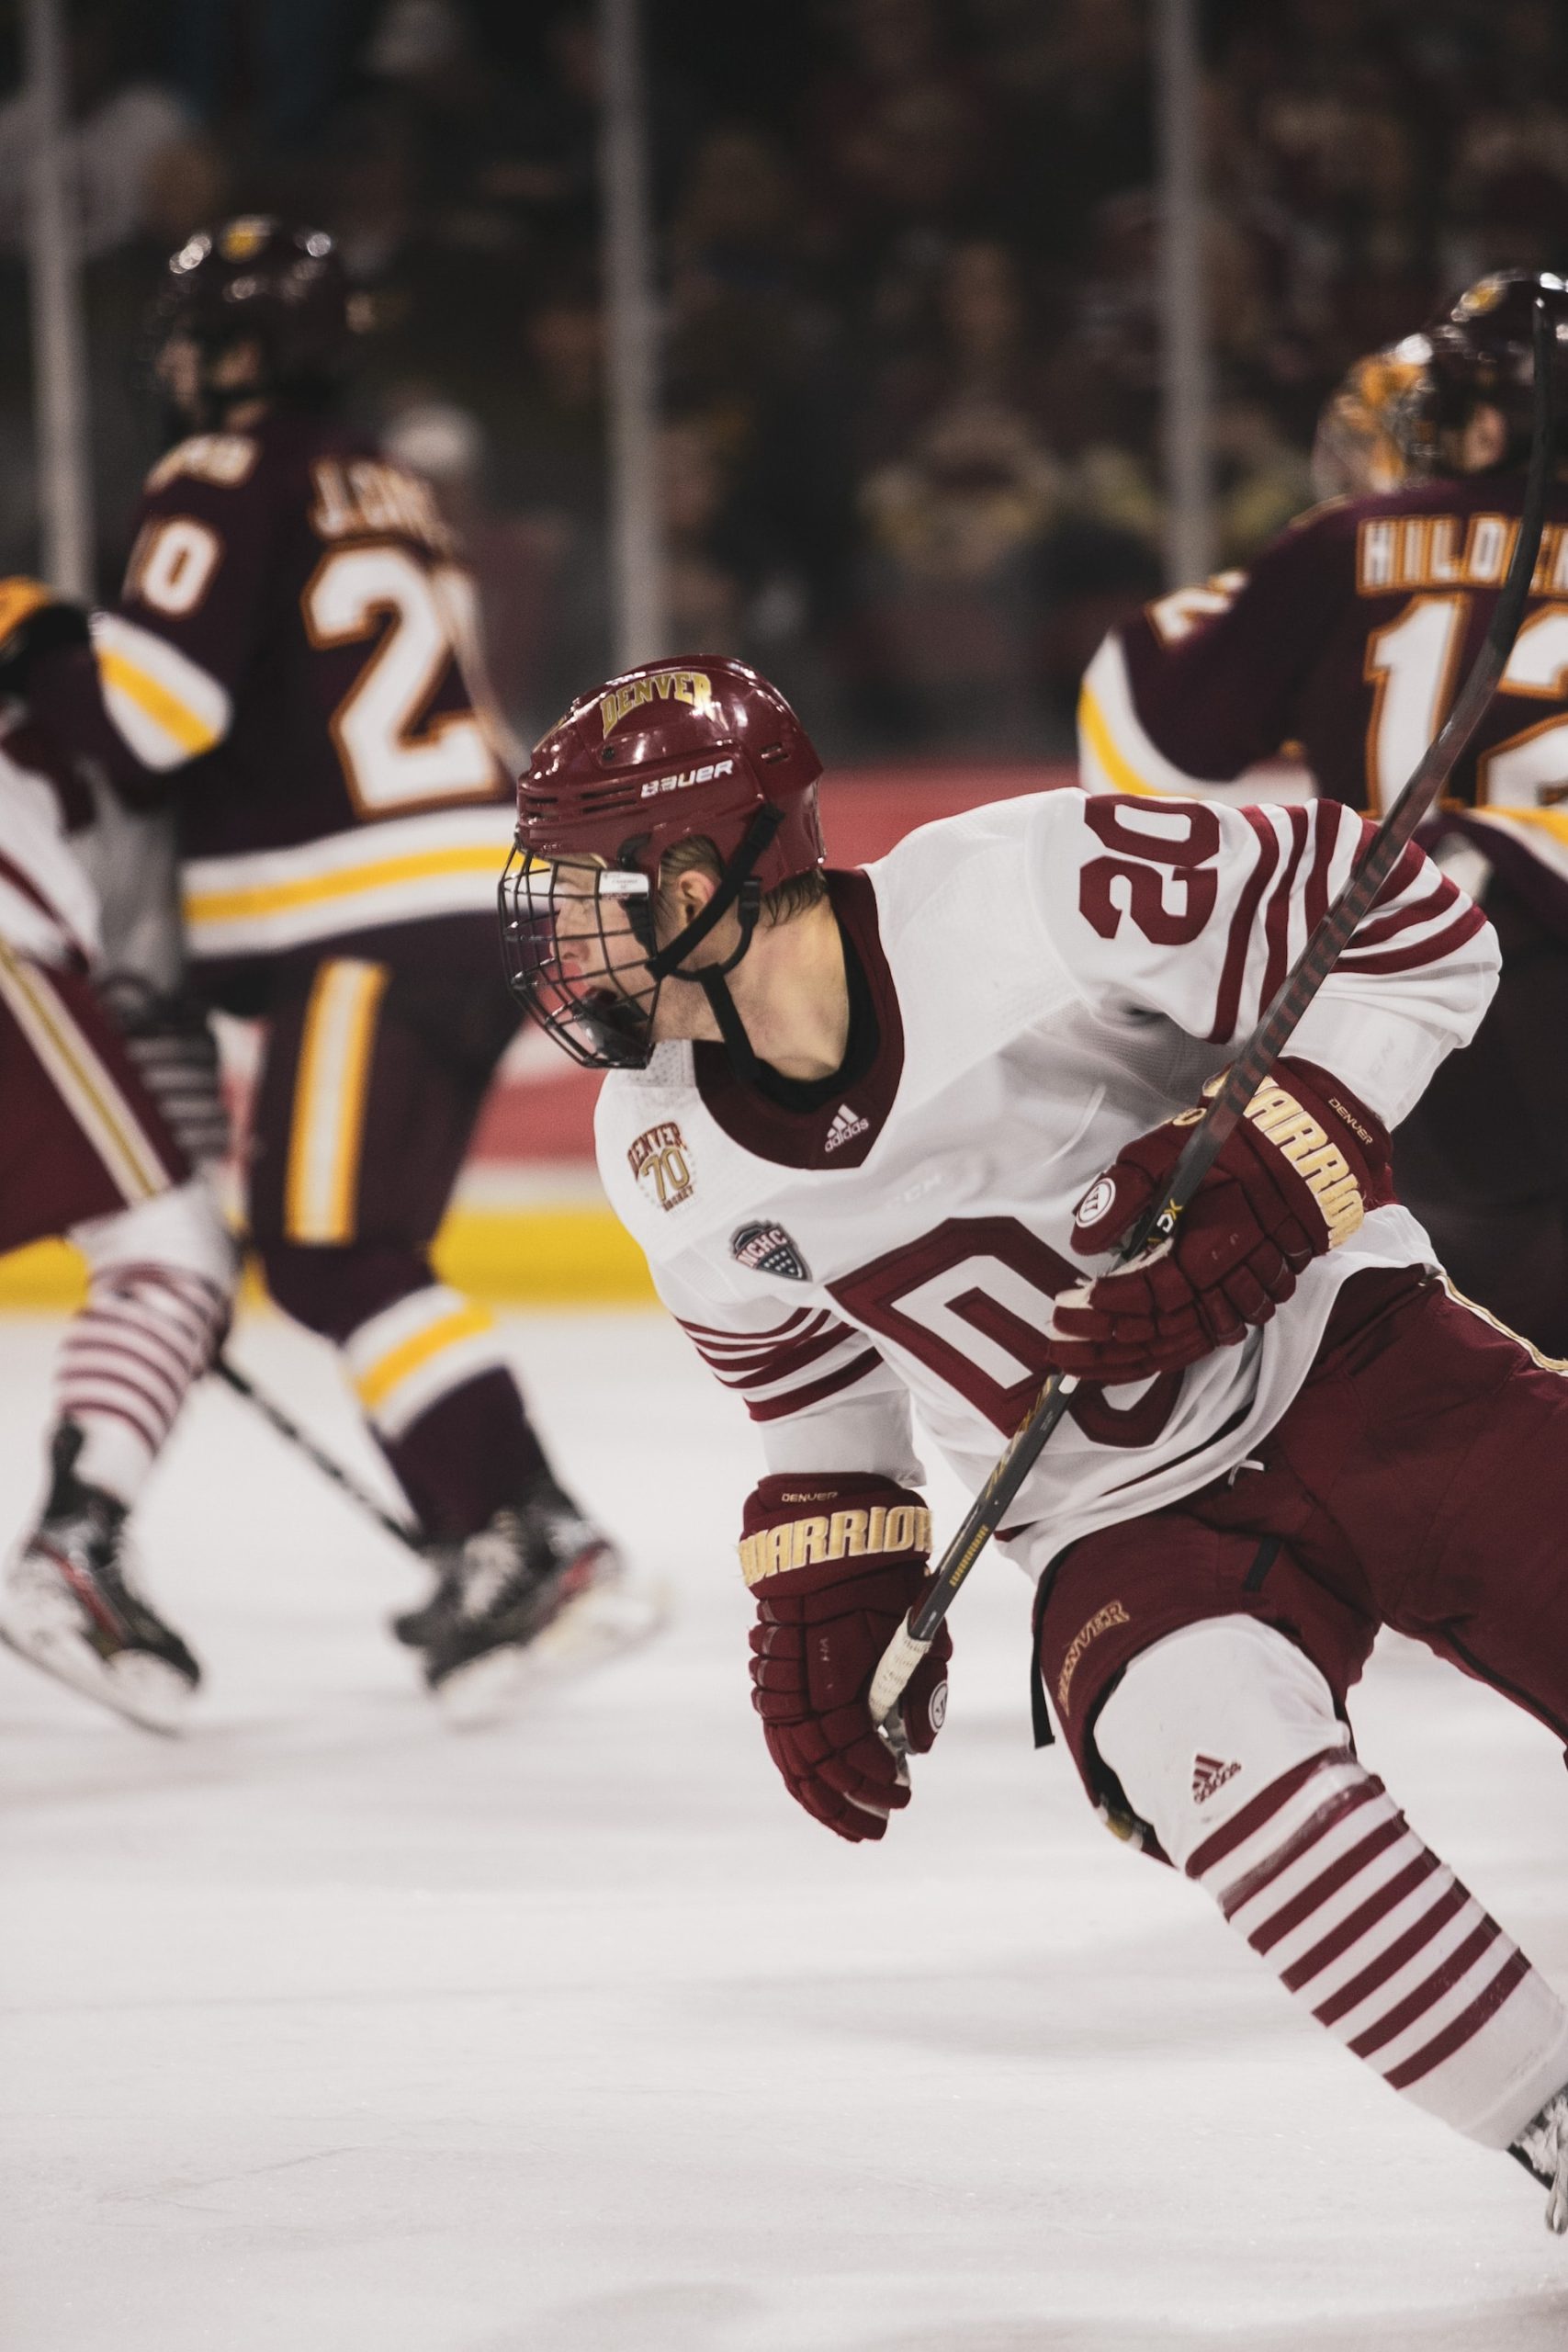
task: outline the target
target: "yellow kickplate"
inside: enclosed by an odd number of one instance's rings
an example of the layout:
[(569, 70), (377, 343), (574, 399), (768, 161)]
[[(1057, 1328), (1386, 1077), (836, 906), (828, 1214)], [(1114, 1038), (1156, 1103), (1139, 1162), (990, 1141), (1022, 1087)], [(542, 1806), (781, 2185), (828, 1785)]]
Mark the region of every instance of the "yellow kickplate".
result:
[[(642, 1254), (606, 1208), (574, 1205), (525, 1211), (459, 1210), (447, 1219), (436, 1244), (434, 1261), (440, 1277), (460, 1292), (498, 1303), (547, 1306), (651, 1303), (655, 1295)], [(0, 1307), (71, 1309), (82, 1303), (86, 1284), (79, 1254), (66, 1243), (47, 1240), (0, 1259)]]

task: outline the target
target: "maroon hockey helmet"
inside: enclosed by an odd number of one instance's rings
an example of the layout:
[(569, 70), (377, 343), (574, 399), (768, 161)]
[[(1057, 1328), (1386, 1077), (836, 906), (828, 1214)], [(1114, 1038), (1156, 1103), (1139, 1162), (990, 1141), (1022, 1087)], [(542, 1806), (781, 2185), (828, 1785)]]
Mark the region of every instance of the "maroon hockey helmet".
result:
[[(652, 1052), (651, 1022), (660, 989), (669, 978), (702, 986), (734, 1059), (744, 1068), (750, 1055), (724, 979), (748, 950), (764, 894), (824, 865), (817, 789), (822, 763), (795, 712), (778, 690), (745, 664), (722, 657), (685, 656), (629, 670), (577, 701), (539, 744), (518, 785), (516, 844), (500, 887), (503, 953), (509, 983), (534, 1019), (576, 1060), (595, 1068), (645, 1066)], [(718, 887), (707, 908), (672, 943), (658, 947), (653, 908), (664, 858), (689, 841), (708, 844), (718, 865)], [(685, 959), (733, 909), (739, 924), (739, 944), (726, 962), (683, 970)]]
[(1476, 405), (1484, 403), (1499, 411), (1509, 435), (1501, 465), (1518, 464), (1529, 445), (1533, 410), (1533, 317), (1538, 301), (1545, 304), (1553, 336), (1560, 444), (1568, 438), (1568, 280), (1550, 273), (1516, 269), (1490, 273), (1471, 286), (1424, 331), (1429, 350), (1420, 386), (1401, 404), (1395, 427), (1408, 462), (1425, 472), (1451, 472), (1443, 447), (1445, 435), (1462, 427)]
[[(261, 354), (261, 378), (255, 389), (265, 395), (300, 393), (318, 396), (335, 386), (346, 370), (352, 340), (351, 294), (346, 272), (333, 238), (322, 230), (253, 214), (194, 234), (172, 255), (149, 316), (146, 341), (151, 366), (174, 337), (186, 335), (209, 356), (243, 338), (254, 338)], [(222, 401), (204, 382), (205, 424), (220, 423)]]

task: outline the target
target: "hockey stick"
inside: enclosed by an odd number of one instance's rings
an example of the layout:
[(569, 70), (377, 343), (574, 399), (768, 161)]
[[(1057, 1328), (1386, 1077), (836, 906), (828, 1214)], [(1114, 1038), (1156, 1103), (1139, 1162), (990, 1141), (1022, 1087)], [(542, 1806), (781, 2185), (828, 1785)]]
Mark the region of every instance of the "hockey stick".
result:
[(317, 1444), (289, 1415), (225, 1356), (220, 1355), (210, 1369), (236, 1395), (245, 1399), (278, 1435), (306, 1455), (317, 1469), (386, 1532), (422, 1558), (426, 1555), (423, 1542), (416, 1526), (389, 1511), (330, 1453)]
[[(1497, 686), (1518, 630), (1540, 547), (1551, 464), (1553, 415), (1552, 328), (1543, 302), (1537, 302), (1533, 322), (1534, 412), (1528, 481), (1510, 563), (1487, 636), (1445, 722), (1359, 859), (1351, 876), (1279, 989), (1179, 1156), (1164, 1195), (1151, 1204), (1116, 1255), (1115, 1269), (1174, 1237), (1180, 1217), (1471, 742)], [(943, 1553), (927, 1594), (888, 1643), (867, 1694), (872, 1718), (901, 1758), (904, 1743), (893, 1712), (977, 1557), (990, 1540), (1080, 1385), (1076, 1376), (1053, 1373)]]

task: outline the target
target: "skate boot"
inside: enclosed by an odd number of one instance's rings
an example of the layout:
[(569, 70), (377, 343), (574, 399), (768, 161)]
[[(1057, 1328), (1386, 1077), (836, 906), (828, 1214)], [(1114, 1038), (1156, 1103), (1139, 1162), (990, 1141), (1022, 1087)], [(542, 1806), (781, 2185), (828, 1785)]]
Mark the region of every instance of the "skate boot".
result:
[(615, 1548), (547, 1475), (536, 1480), (521, 1504), (498, 1510), (489, 1524), (459, 1544), (442, 1548), (437, 1590), (428, 1602), (393, 1621), (398, 1637), (423, 1653), (425, 1682), (455, 1723), (479, 1722), (498, 1713), (535, 1679), (540, 1664), (582, 1649), (592, 1622), (598, 1633), (589, 1646), (601, 1651), (624, 1645), (615, 1610), (625, 1569)]
[(168, 1732), (179, 1727), (200, 1679), (199, 1665), (177, 1634), (160, 1618), (129, 1579), (124, 1506), (114, 1498), (78, 1480), (74, 1469), (84, 1434), (74, 1423), (63, 1422), (55, 1433), (51, 1452), (52, 1485), (39, 1525), (9, 1565), (0, 1589), (0, 1636), (13, 1650), (62, 1681), (146, 1728)]
[(1568, 2233), (1568, 2086), (1552, 2097), (1507, 2151), (1550, 2191), (1545, 2217), (1548, 2229), (1557, 2235)]

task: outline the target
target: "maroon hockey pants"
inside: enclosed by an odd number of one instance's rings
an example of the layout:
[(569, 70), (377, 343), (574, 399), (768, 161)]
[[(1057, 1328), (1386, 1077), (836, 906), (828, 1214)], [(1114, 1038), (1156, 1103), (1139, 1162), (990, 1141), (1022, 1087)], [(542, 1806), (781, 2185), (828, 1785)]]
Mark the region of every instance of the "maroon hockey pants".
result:
[(1438, 1255), (1459, 1288), (1552, 1355), (1568, 1354), (1568, 946), (1498, 876), (1486, 890), (1485, 910), (1497, 928), (1505, 959), (1499, 988), (1472, 1046), (1446, 1059), (1393, 1140), (1398, 1193), (1432, 1234)]
[(119, 1032), (99, 1004), (85, 975), (32, 961), (0, 944), (0, 1253), (126, 1209), (188, 1179), (189, 1168), (129, 1056)]
[(1568, 1367), (1553, 1365), (1431, 1276), (1409, 1271), (1360, 1274), (1345, 1284), (1312, 1376), (1246, 1465), (1177, 1506), (1089, 1535), (1057, 1562), (1041, 1613), (1039, 1661), (1044, 1687), (1090, 1793), (1118, 1808), (1123, 1800), (1093, 1747), (1098, 1709), (1129, 1660), (1166, 1634), (1207, 1617), (1250, 1613), (1287, 1632), (1319, 1667), (1342, 1711), (1382, 1624), (1411, 1636), (1526, 1708), (1568, 1746)]

